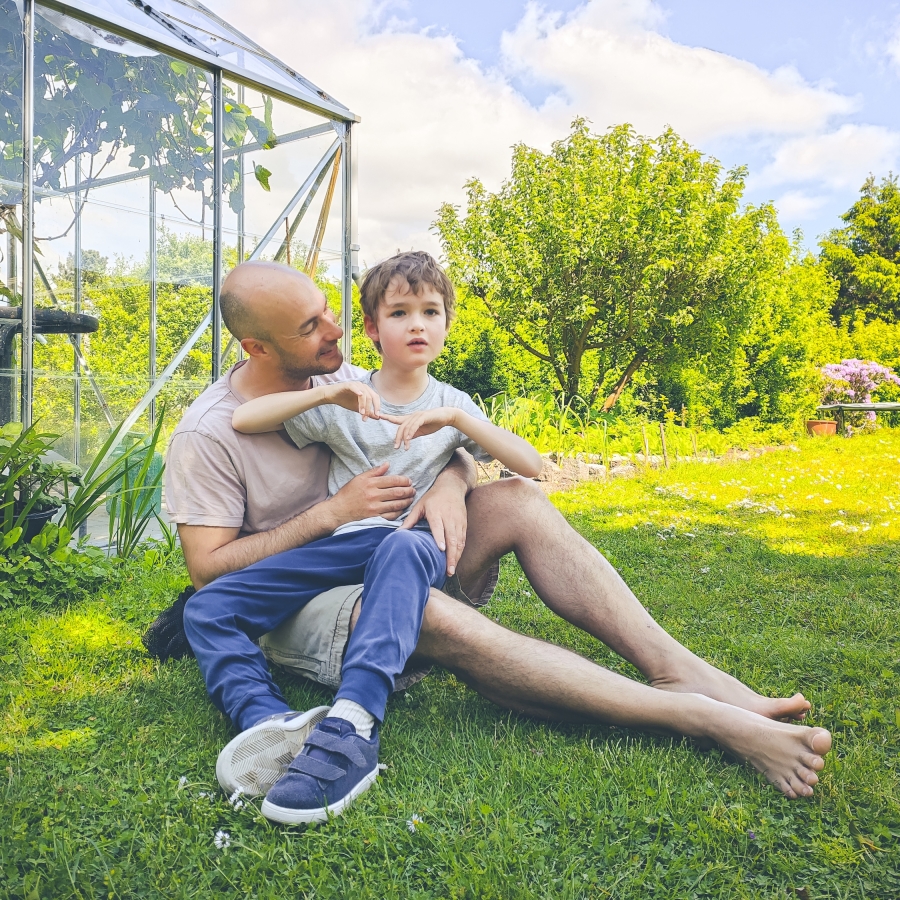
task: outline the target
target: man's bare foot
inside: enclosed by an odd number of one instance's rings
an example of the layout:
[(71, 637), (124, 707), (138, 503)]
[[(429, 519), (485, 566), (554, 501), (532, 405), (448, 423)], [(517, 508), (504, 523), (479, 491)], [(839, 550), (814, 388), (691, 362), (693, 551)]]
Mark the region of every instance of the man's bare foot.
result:
[(780, 791), (792, 799), (811, 796), (820, 771), (824, 768), (824, 756), (831, 750), (832, 740), (830, 733), (823, 728), (796, 725), (771, 720), (730, 704), (717, 703), (708, 713), (708, 736), (725, 749), (749, 763)]
[(732, 676), (707, 663), (698, 657), (694, 657), (695, 664), (690, 671), (677, 676), (672, 676), (651, 681), (651, 685), (658, 689), (681, 693), (699, 693), (712, 699), (748, 710), (766, 718), (776, 720), (802, 720), (812, 706), (800, 692), (788, 698), (768, 698), (757, 693)]

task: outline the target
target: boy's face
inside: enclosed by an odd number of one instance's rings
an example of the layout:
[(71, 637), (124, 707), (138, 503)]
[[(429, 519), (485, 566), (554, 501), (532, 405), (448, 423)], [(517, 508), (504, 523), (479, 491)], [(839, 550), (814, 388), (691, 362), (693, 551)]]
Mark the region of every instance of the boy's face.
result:
[(430, 285), (424, 285), (418, 294), (412, 293), (405, 279), (395, 278), (391, 282), (376, 313), (378, 320), (374, 322), (369, 317), (365, 318), (366, 333), (372, 340), (380, 343), (383, 357), (393, 365), (408, 369), (418, 368), (433, 361), (442, 351), (448, 328), (443, 296)]

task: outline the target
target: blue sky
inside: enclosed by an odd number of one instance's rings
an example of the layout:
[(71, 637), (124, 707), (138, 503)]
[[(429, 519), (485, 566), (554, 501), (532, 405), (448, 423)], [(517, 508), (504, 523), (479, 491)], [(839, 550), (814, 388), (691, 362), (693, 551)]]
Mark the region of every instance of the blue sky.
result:
[(704, 0), (554, 0), (532, 5), (520, 0), (329, 0), (255, 0), (207, 0), (213, 8), (360, 114), (360, 244), (369, 263), (401, 247), (438, 248), (430, 226), (440, 202), (462, 203), (464, 181), (476, 175), (494, 190), (508, 171), (511, 145), (520, 141), (547, 150), (578, 114), (587, 117), (598, 131), (627, 120), (641, 133), (658, 134), (666, 125), (726, 166), (748, 165), (747, 201), (774, 201), (785, 230), (800, 228), (809, 247), (850, 207), (869, 171), (880, 177), (900, 168), (900, 0), (849, 3), (759, 0), (750, 3)]
[[(708, 48), (751, 62), (769, 71), (792, 65), (810, 83), (823, 83), (858, 101), (858, 110), (842, 117), (841, 122), (877, 125), (900, 131), (900, 68), (884, 57), (885, 36), (896, 32), (900, 18), (900, 2), (799, 2), (795, 0), (755, 0), (751, 4), (712, 0), (662, 0), (658, 5), (666, 14), (658, 30), (677, 43)], [(438, 0), (410, 0), (388, 8), (385, 12), (409, 21), (409, 25), (455, 36), (466, 55), (492, 67), (501, 63), (500, 41), (502, 33), (513, 29), (522, 17), (525, 3), (518, 0), (494, 0), (489, 3), (465, 0), (449, 3)], [(841, 190), (812, 215), (793, 217), (783, 223), (788, 229), (803, 227), (806, 245), (814, 245), (817, 235), (840, 224), (837, 217), (855, 200), (856, 188)], [(725, 139), (712, 141), (700, 148), (720, 158), (726, 166), (748, 164), (752, 174), (765, 166), (766, 154), (753, 144)], [(517, 88), (538, 106), (545, 99), (552, 86), (513, 80)], [(583, 0), (559, 0), (540, 4), (546, 9), (569, 13), (583, 5)], [(776, 199), (772, 188), (756, 187), (751, 179), (748, 199), (756, 203)]]

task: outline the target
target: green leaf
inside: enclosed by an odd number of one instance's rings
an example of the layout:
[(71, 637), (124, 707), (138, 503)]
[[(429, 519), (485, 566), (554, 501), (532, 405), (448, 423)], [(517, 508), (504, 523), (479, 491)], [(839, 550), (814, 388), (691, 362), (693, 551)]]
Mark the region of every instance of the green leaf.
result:
[(189, 64), (179, 60), (170, 60), (169, 65), (172, 71), (180, 75), (186, 75), (190, 69)]
[(270, 170), (259, 164), (254, 164), (254, 172), (256, 179), (265, 191), (270, 191), (269, 179), (272, 174)]
[[(16, 526), (3, 536), (0, 548), (7, 549), (11, 547), (17, 543), (21, 537), (23, 530), (22, 526)], [(898, 716), (900, 716), (900, 710), (898, 710)]]

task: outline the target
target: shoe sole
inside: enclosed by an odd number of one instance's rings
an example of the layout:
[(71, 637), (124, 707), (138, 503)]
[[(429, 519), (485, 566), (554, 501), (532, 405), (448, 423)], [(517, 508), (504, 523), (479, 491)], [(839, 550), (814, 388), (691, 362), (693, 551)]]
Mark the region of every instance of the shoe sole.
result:
[(300, 751), (308, 735), (319, 722), (327, 716), (330, 708), (326, 706), (319, 706), (289, 720), (264, 721), (240, 733), (220, 752), (216, 765), (216, 775), (221, 787), (229, 794), (239, 791), (248, 798), (265, 795), (281, 777), (294, 758)]
[(347, 795), (328, 807), (299, 810), (277, 806), (266, 799), (261, 806), (262, 815), (271, 820), (285, 824), (305, 824), (328, 821), (329, 816), (338, 816), (359, 796), (371, 787), (376, 781), (379, 770), (377, 764), (374, 770), (364, 777)]

